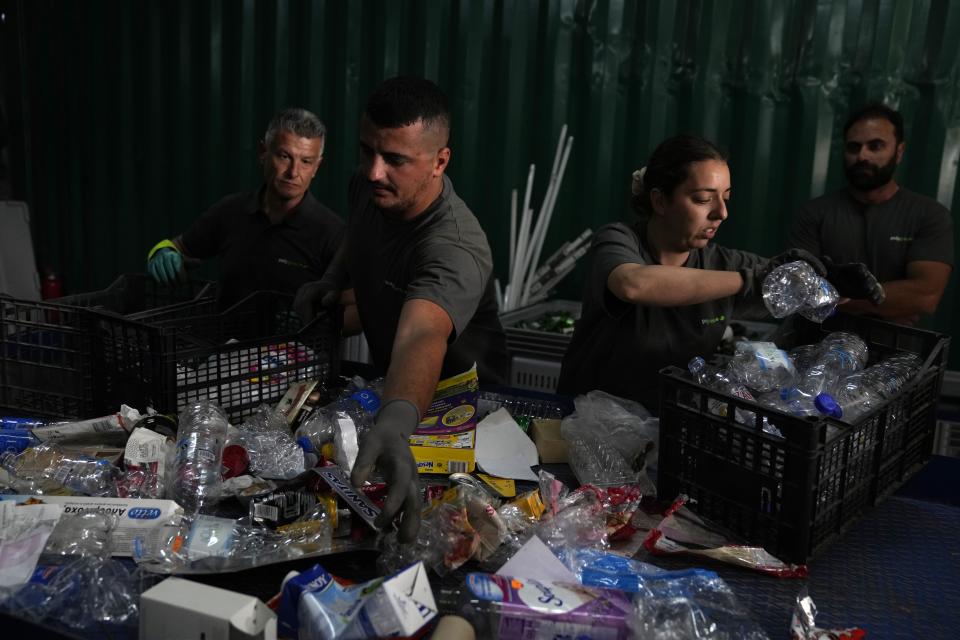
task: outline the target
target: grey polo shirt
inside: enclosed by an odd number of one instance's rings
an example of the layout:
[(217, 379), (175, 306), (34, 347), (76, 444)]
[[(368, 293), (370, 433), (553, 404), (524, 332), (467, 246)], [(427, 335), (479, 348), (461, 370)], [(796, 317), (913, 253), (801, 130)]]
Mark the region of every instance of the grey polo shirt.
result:
[(857, 201), (844, 189), (810, 200), (801, 206), (792, 228), (789, 241), (791, 246), (808, 250), (818, 256), (828, 256), (837, 263), (863, 262), (881, 282), (903, 279), (906, 274), (906, 265), (913, 261), (937, 261), (953, 265), (953, 238), (950, 211), (934, 200), (901, 187), (889, 201), (875, 205), (866, 205)]
[[(563, 362), (558, 393), (575, 395), (596, 389), (639, 401), (652, 412), (658, 412), (658, 371), (668, 365), (685, 367), (691, 358), (698, 355), (708, 358), (715, 351), (732, 316), (745, 317), (764, 317), (765, 311), (759, 295), (737, 295), (699, 304), (670, 308), (628, 304), (616, 297), (606, 286), (611, 270), (622, 264), (655, 265), (655, 261), (646, 242), (646, 223), (642, 222), (631, 226), (621, 223), (606, 225), (594, 235), (584, 289), (582, 314)], [(753, 254), (709, 244), (705, 248), (691, 251), (684, 266), (695, 269), (734, 270), (759, 266), (765, 259)], [(750, 283), (749, 290), (759, 292), (759, 283)]]
[(399, 221), (386, 216), (370, 200), (370, 188), (362, 178), (355, 175), (350, 184), (347, 241), (347, 263), (361, 321), (375, 365), (384, 373), (388, 368), (402, 305), (408, 300), (425, 298), (447, 311), (453, 325), (441, 376), (446, 377), (462, 372), (477, 362), (481, 384), (502, 384), (506, 383), (508, 366), (505, 335), (499, 320), (492, 278), (492, 258), (486, 236), (474, 215), (457, 195), (449, 178), (444, 176), (443, 191), (427, 210), (412, 220)]

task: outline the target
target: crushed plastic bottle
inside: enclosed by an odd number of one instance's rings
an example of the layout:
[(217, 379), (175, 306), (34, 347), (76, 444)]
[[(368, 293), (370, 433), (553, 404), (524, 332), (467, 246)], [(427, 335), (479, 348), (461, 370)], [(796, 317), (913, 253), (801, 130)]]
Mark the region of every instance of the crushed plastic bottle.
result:
[(31, 492), (40, 494), (63, 493), (63, 487), (74, 493), (99, 497), (115, 496), (116, 492), (115, 483), (121, 472), (107, 460), (66, 452), (54, 444), (41, 444), (27, 449), (18, 454), (7, 452), (0, 454), (0, 466), (21, 481), (18, 485)]
[(780, 349), (773, 342), (753, 342), (745, 341), (737, 343), (736, 352), (727, 367), (726, 373), (731, 381), (747, 386), (754, 391), (762, 393), (795, 384), (797, 374), (794, 366), (786, 352)]
[[(707, 364), (701, 356), (695, 356), (688, 364), (688, 369), (693, 377), (703, 386), (752, 402), (758, 401), (746, 386), (732, 381), (724, 371)], [(734, 416), (736, 422), (748, 426), (754, 426), (756, 422), (756, 413), (737, 407)], [(707, 399), (707, 410), (716, 415), (727, 417), (729, 410), (728, 404), (712, 398)], [(762, 416), (761, 427), (764, 432), (782, 438), (782, 433), (776, 426), (771, 424), (766, 416)]]
[(762, 294), (765, 305), (773, 317), (782, 318), (798, 313), (815, 322), (822, 322), (834, 313), (840, 297), (835, 288), (824, 278), (818, 275), (811, 265), (804, 261), (795, 261), (776, 267), (762, 282)]
[(215, 404), (208, 401), (203, 401), (186, 407), (180, 415), (175, 458), (173, 462), (168, 495), (185, 509), (188, 514), (203, 510), (216, 503), (220, 496), (222, 455), (227, 438), (228, 420), (222, 410)]
[(835, 332), (830, 334), (812, 350), (803, 353), (803, 368), (798, 367), (800, 375), (797, 384), (780, 389), (780, 397), (793, 415), (814, 415), (821, 414), (839, 417), (837, 406), (832, 397), (841, 381), (847, 377), (863, 369), (867, 362), (868, 350), (867, 344), (857, 335), (846, 332)]

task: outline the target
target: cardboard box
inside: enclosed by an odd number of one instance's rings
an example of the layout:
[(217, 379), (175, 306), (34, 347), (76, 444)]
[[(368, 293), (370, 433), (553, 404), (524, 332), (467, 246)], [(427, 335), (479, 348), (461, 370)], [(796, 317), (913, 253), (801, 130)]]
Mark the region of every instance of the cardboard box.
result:
[(561, 419), (536, 419), (532, 422), (531, 433), (537, 449), (541, 463), (568, 463), (568, 444), (561, 436)]
[(475, 453), (477, 414), (477, 406), (479, 395), (479, 383), (475, 366), (466, 372), (441, 381), (437, 386), (434, 398), (416, 431), (409, 438), (410, 448), (417, 463), (418, 473), (438, 473), (443, 474), (472, 472), (476, 468)]

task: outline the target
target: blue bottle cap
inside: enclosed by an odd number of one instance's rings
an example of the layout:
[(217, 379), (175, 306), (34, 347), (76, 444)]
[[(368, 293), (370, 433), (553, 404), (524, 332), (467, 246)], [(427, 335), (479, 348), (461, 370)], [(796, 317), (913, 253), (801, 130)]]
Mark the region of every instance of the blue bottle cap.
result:
[(351, 398), (357, 401), (364, 410), (369, 413), (375, 413), (379, 410), (381, 403), (380, 399), (375, 392), (369, 389), (363, 389), (352, 393)]
[(312, 443), (309, 438), (305, 436), (302, 436), (297, 438), (296, 442), (306, 453), (310, 453), (316, 451)]
[(815, 406), (822, 414), (836, 418), (841, 418), (843, 414), (842, 408), (829, 393), (819, 393), (814, 401)]

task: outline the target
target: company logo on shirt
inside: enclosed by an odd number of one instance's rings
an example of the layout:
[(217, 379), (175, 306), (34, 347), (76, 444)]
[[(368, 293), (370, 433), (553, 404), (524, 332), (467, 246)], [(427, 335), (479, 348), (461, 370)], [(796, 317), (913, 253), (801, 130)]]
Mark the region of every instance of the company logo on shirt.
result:
[(709, 326), (724, 322), (726, 319), (725, 314), (721, 314), (712, 318), (702, 318), (700, 321), (702, 326)]
[(912, 242), (914, 237), (908, 236), (899, 236), (895, 235), (889, 237), (890, 241), (895, 242)]
[(400, 293), (406, 293), (405, 289), (402, 288), (398, 286), (394, 283), (388, 280), (384, 280), (384, 284), (387, 286)]

